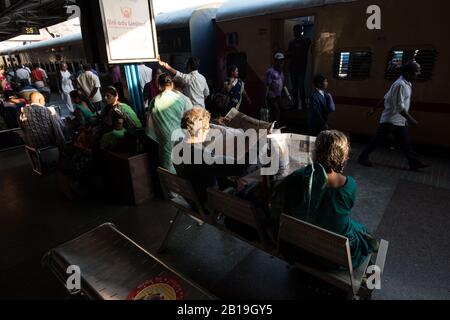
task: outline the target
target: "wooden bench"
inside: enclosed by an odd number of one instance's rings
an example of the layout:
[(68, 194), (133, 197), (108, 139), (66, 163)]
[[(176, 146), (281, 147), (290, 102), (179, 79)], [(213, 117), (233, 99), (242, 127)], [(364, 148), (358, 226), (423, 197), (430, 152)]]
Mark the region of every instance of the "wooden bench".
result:
[[(381, 240), (378, 252), (369, 256), (357, 270), (353, 270), (350, 249), (349, 239), (286, 215), (281, 216), (278, 234), (278, 239), (274, 240), (273, 234), (263, 226), (262, 218), (252, 203), (218, 190), (208, 188), (208, 208), (212, 211), (210, 216), (206, 215), (190, 182), (163, 169), (159, 169), (162, 186), (166, 194), (171, 192), (183, 197), (168, 198), (168, 202), (178, 210), (164, 239), (160, 251), (166, 248), (167, 241), (173, 230), (174, 224), (181, 212), (214, 226), (224, 232), (236, 237), (265, 252), (280, 259), (288, 261), (281, 248), (286, 243), (315, 256), (323, 259), (344, 268), (346, 271), (332, 272), (323, 272), (316, 268), (301, 263), (295, 264), (299, 269), (315, 276), (347, 292), (349, 298), (370, 297), (370, 291), (362, 285), (364, 277), (371, 261), (376, 258), (375, 265), (379, 267), (382, 275), (389, 244), (386, 240)], [(219, 221), (218, 217), (222, 215), (232, 219), (248, 227), (256, 232), (258, 236), (258, 241), (251, 241), (229, 229)], [(191, 204), (200, 209), (196, 211)]]
[[(281, 215), (278, 244), (280, 252), (282, 245), (286, 243), (314, 256), (326, 260), (344, 269), (337, 271), (324, 271), (301, 261), (295, 265), (301, 270), (335, 286), (347, 292), (350, 299), (357, 299), (361, 296), (368, 296), (369, 293), (367, 288), (363, 287), (363, 280), (367, 270), (373, 258), (373, 255), (368, 256), (358, 269), (354, 270), (352, 266), (352, 262), (349, 239), (342, 236), (286, 215)], [(375, 253), (376, 257), (375, 265), (379, 267), (382, 275), (384, 268), (389, 243), (381, 239), (379, 251)], [(278, 256), (283, 257), (282, 250)]]
[[(251, 202), (239, 198), (233, 195), (211, 188), (208, 191), (208, 206), (213, 212), (214, 222), (214, 226), (221, 230), (245, 241), (256, 247), (268, 252), (275, 252), (275, 248), (273, 238), (272, 231), (265, 227), (260, 213)], [(244, 236), (228, 229), (225, 225), (220, 224), (220, 215), (233, 220), (247, 227), (252, 233), (256, 233), (258, 237), (257, 241), (253, 240), (250, 240)]]
[(177, 209), (177, 212), (175, 216), (170, 222), (170, 226), (163, 240), (158, 252), (162, 252), (166, 249), (168, 241), (172, 233), (173, 228), (181, 213), (185, 214), (192, 218), (201, 225), (206, 222), (209, 222), (210, 220), (198, 198), (192, 185), (189, 181), (179, 177), (162, 168), (158, 168), (158, 172), (165, 199), (171, 205)]
[(106, 152), (106, 156), (108, 175), (112, 193), (116, 199), (127, 205), (140, 205), (154, 198), (155, 196), (151, 173), (151, 160), (149, 154), (145, 153), (137, 155), (130, 155), (122, 153)]
[[(217, 298), (153, 256), (119, 231), (111, 224), (105, 224), (79, 237), (48, 252), (43, 258), (43, 265), (49, 268), (72, 295), (78, 295), (84, 298), (95, 300), (212, 300)], [(69, 288), (67, 284), (70, 276), (67, 272), (70, 266), (76, 266), (80, 271), (80, 288)]]
[(26, 145), (25, 146), (25, 150), (29, 158), (32, 168), (33, 172), (40, 176), (46, 174), (48, 170), (52, 168), (56, 168), (59, 158), (59, 149), (56, 145), (43, 148), (36, 148)]

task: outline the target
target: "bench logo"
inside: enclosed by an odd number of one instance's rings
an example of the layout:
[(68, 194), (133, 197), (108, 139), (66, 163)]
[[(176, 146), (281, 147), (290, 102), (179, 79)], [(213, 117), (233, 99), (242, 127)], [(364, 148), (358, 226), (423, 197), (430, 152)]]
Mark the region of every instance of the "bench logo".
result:
[(372, 5), (367, 8), (367, 14), (370, 15), (367, 20), (367, 28), (370, 30), (380, 30), (382, 29), (381, 16), (381, 8), (377, 5)]
[(72, 265), (68, 267), (66, 272), (69, 276), (67, 280), (66, 285), (67, 289), (71, 292), (75, 292), (81, 290), (81, 270), (79, 266)]
[(381, 290), (381, 268), (375, 265), (373, 266), (369, 266), (366, 272), (367, 276), (368, 276), (367, 283), (367, 288), (370, 290)]

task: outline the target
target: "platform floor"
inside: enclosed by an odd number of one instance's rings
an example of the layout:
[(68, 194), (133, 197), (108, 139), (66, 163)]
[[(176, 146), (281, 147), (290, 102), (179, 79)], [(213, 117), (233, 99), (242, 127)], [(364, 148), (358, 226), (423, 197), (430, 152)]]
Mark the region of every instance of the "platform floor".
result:
[[(105, 222), (112, 222), (124, 233), (153, 253), (158, 246), (167, 227), (168, 220), (175, 214), (174, 210), (161, 201), (153, 201), (139, 207), (118, 206), (101, 197), (96, 201), (71, 202), (58, 192), (55, 174), (40, 178), (33, 174), (25, 153), (22, 149), (0, 153), (0, 294), (0, 299), (67, 299), (65, 292), (51, 274), (41, 266), (41, 259), (45, 252)], [(378, 236), (390, 241), (391, 245), (387, 260), (382, 291), (374, 293), (374, 299), (450, 299), (450, 199), (450, 160), (445, 157), (425, 157), (426, 161), (433, 164), (433, 168), (420, 173), (406, 171), (406, 162), (397, 151), (380, 150), (375, 153), (373, 159), (377, 166), (373, 168), (362, 167), (354, 161), (362, 145), (354, 145), (353, 155), (346, 173), (354, 177), (358, 183), (358, 197), (354, 212), (354, 218), (363, 223)], [(183, 217), (178, 225), (167, 252), (159, 257), (222, 299), (341, 299), (341, 295), (298, 271), (288, 268), (287, 264), (271, 257), (209, 226), (199, 227), (192, 220)]]

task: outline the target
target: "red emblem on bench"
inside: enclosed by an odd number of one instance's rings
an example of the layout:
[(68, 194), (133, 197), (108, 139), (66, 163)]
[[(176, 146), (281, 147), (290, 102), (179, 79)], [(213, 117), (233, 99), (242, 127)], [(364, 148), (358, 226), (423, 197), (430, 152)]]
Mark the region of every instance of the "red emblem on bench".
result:
[(178, 279), (173, 278), (161, 277), (157, 277), (145, 282), (139, 286), (128, 295), (127, 300), (162, 300), (166, 301), (183, 300), (185, 295), (182, 287)]

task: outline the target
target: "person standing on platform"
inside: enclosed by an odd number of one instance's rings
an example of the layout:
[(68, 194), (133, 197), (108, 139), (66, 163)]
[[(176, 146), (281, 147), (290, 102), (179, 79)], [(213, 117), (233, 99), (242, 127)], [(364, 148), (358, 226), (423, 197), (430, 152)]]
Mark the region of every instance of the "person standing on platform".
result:
[(91, 102), (96, 110), (96, 112), (102, 111), (102, 102), (101, 85), (99, 77), (94, 74), (91, 70), (91, 65), (85, 64), (83, 67), (84, 72), (78, 77), (77, 82), (79, 88), (86, 97), (88, 97)]
[(25, 66), (22, 66), (16, 70), (16, 76), (17, 80), (19, 83), (23, 80), (27, 80), (30, 84), (31, 82), (31, 73), (29, 69), (24, 67)]
[(160, 61), (160, 65), (166, 69), (174, 75), (183, 79), (186, 83), (185, 94), (191, 101), (194, 106), (199, 106), (205, 108), (205, 101), (208, 97), (210, 95), (210, 91), (205, 77), (199, 73), (200, 61), (197, 57), (192, 57), (187, 60), (186, 66), (187, 74), (185, 74), (172, 68), (167, 62)]
[(309, 113), (309, 120), (310, 136), (317, 136), (323, 131), (328, 130), (328, 120), (329, 114), (335, 112), (335, 104), (331, 94), (327, 92), (328, 86), (328, 80), (322, 75), (317, 75), (314, 80), (315, 90), (311, 97)]
[(245, 84), (239, 77), (239, 68), (235, 65), (230, 67), (228, 74), (228, 78), (224, 84), (224, 92), (228, 95), (230, 99), (229, 104), (229, 109), (235, 108), (239, 110), (244, 96), (248, 104), (253, 104), (247, 93), (245, 89)]
[[(411, 104), (412, 92), (412, 82), (417, 79), (421, 72), (421, 67), (416, 61), (412, 61), (400, 67), (401, 76), (391, 87), (389, 91), (384, 98), (384, 111), (382, 115), (379, 128), (375, 138), (367, 146), (359, 157), (359, 163), (365, 166), (372, 167), (373, 165), (369, 158), (370, 154), (383, 142), (390, 133), (392, 133), (397, 143), (402, 149), (408, 160), (410, 169), (413, 171), (429, 167), (429, 165), (423, 163), (415, 152), (412, 145), (409, 132), (409, 125), (417, 126), (418, 122), (409, 113)], [(372, 115), (375, 111), (373, 109)]]
[(163, 91), (150, 102), (147, 127), (146, 132), (148, 137), (159, 144), (159, 157), (161, 166), (172, 173), (176, 174), (172, 159), (172, 154), (173, 146), (172, 135), (174, 131), (181, 128), (181, 120), (185, 112), (193, 108), (191, 101), (175, 90), (171, 76), (167, 74), (161, 74), (158, 79), (159, 88)]
[(40, 66), (36, 64), (31, 74), (31, 78), (33, 83), (36, 87), (39, 90), (47, 86), (45, 75), (39, 67)]
[(266, 97), (267, 105), (270, 111), (270, 115), (271, 121), (275, 121), (279, 123), (281, 119), (281, 100), (284, 89), (288, 94), (289, 98), (291, 98), (287, 89), (285, 86), (285, 78), (283, 70), (285, 61), (285, 57), (283, 53), (276, 53), (274, 56), (274, 65), (266, 73), (266, 84), (267, 88), (266, 93)]
[(68, 71), (68, 67), (67, 63), (62, 63), (61, 66), (60, 71), (58, 75), (59, 76), (58, 81), (59, 91), (62, 99), (68, 110), (72, 113), (74, 112), (74, 108), (72, 102), (71, 95), (70, 95), (74, 90), (71, 73)]
[[(304, 25), (296, 25), (294, 28), (294, 35), (295, 39), (291, 41), (286, 55), (289, 60), (290, 58), (290, 72), (293, 94), (294, 109), (306, 109), (306, 98), (305, 81), (309, 55), (312, 45), (312, 40), (303, 36), (304, 30)], [(301, 107), (299, 104), (299, 95), (300, 97)]]
[(153, 78), (153, 70), (145, 65), (145, 64), (142, 63), (138, 65), (138, 71), (140, 80), (140, 84), (142, 92), (144, 92), (144, 90), (147, 84), (152, 82)]

